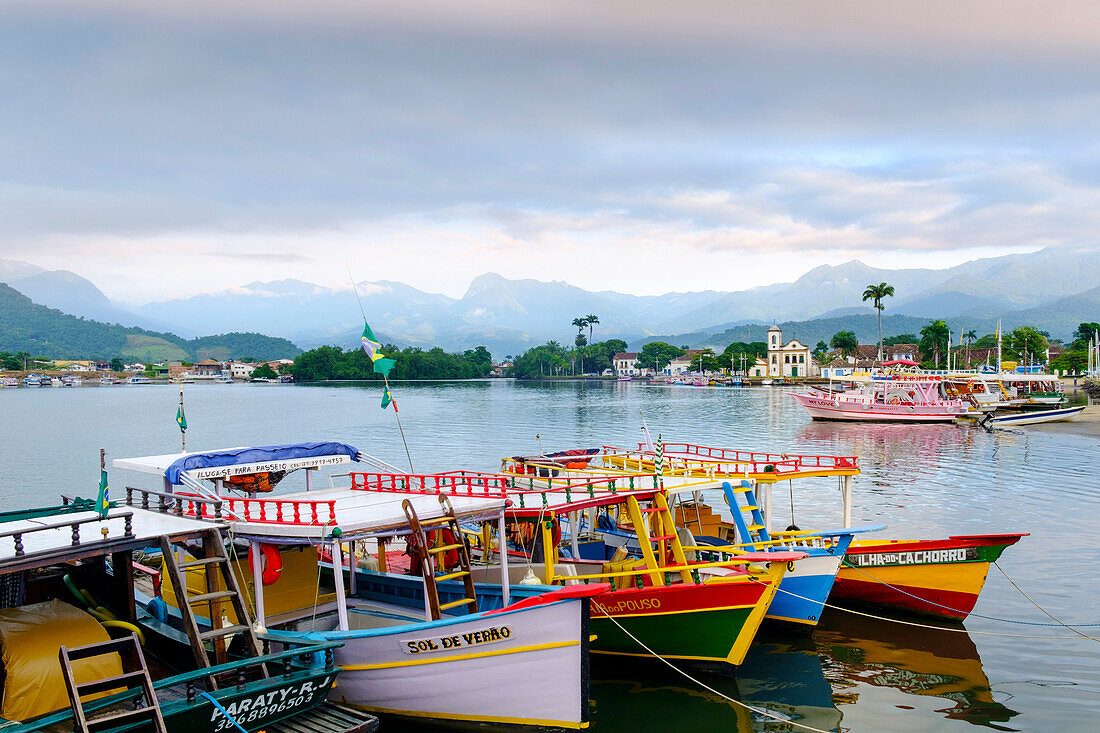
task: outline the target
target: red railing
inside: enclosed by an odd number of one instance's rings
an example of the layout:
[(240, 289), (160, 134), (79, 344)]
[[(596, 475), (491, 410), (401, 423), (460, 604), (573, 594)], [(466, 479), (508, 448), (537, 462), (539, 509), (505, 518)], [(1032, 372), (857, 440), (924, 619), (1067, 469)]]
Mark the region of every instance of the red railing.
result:
[(364, 473), (354, 472), (350, 473), (353, 490), (405, 493), (443, 494), (466, 496), (491, 497), (504, 497), (509, 488), (509, 477), (493, 474), (462, 471), (454, 471), (435, 474), (408, 474)]
[[(319, 526), (336, 523), (335, 501), (290, 500), (275, 498), (252, 498), (220, 497), (223, 513), (238, 521), (286, 525)], [(198, 504), (198, 514), (193, 506), (183, 513), (186, 516), (210, 517), (209, 509), (204, 512), (202, 504)]]
[[(847, 470), (858, 469), (857, 456), (845, 456), (765, 453), (713, 447), (682, 443), (665, 443), (664, 448), (664, 457), (707, 463), (726, 463), (749, 464), (753, 466), (753, 472), (761, 472), (756, 469), (772, 464), (777, 473), (813, 470)], [(638, 451), (652, 461), (653, 453), (648, 451), (646, 444), (638, 443)], [(614, 451), (614, 448), (605, 447), (605, 451)]]

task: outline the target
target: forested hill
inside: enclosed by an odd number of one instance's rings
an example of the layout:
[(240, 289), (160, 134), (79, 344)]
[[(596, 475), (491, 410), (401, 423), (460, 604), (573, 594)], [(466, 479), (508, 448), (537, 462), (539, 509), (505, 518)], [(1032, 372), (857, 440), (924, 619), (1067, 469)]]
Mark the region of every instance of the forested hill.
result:
[(233, 358), (252, 357), (258, 360), (292, 358), (302, 352), (291, 341), (253, 333), (230, 333), (187, 340), (170, 333), (163, 333), (88, 320), (37, 304), (8, 285), (0, 283), (0, 351), (13, 352), (26, 351), (32, 355), (58, 359), (108, 359), (119, 356), (129, 360), (158, 361), (169, 359), (194, 361), (210, 358), (225, 360)]

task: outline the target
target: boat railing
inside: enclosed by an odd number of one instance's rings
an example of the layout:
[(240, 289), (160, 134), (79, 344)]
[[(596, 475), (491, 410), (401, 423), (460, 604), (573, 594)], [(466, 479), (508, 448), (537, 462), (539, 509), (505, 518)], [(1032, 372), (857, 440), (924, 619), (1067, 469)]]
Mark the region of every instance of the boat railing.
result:
[[(858, 456), (798, 454), (778, 454), (709, 447), (683, 443), (664, 444), (663, 460), (665, 469), (684, 470), (703, 467), (713, 468), (712, 473), (750, 474), (773, 473), (786, 473), (808, 471), (858, 471)], [(648, 450), (645, 444), (639, 444), (637, 451), (621, 451), (609, 446), (604, 447), (605, 455), (637, 461), (648, 466), (655, 464), (655, 453)]]
[(228, 513), (238, 520), (244, 522), (299, 526), (325, 526), (336, 523), (336, 515), (335, 500), (295, 500), (275, 498), (223, 497), (222, 501), (227, 507)]
[[(27, 556), (23, 541), (24, 536), (38, 532), (68, 528), (71, 528), (71, 547), (82, 547), (96, 541), (105, 541), (103, 539), (83, 541), (80, 534), (81, 527), (88, 524), (94, 524), (101, 526), (105, 519), (97, 516), (78, 519), (67, 519), (30, 526), (26, 526), (16, 529), (0, 532), (0, 540), (11, 538), (14, 542), (14, 551), (15, 557), (22, 558)], [(122, 519), (124, 523), (124, 539), (134, 539), (132, 524), (133, 513), (128, 511), (109, 516), (108, 520)], [(52, 548), (48, 551), (53, 551), (58, 548)]]
[[(219, 520), (223, 518), (223, 500), (179, 492), (170, 493), (149, 489), (126, 486), (126, 505), (134, 507), (134, 493), (140, 494), (139, 507), (145, 510), (153, 510), (162, 513), (206, 519)], [(150, 497), (155, 497), (156, 501), (154, 507)]]
[(432, 474), (375, 473), (355, 472), (350, 473), (352, 490), (404, 493), (441, 494), (498, 498), (503, 497), (508, 488), (508, 477), (496, 474), (462, 471), (453, 471)]
[[(550, 583), (580, 582), (586, 584), (593, 582), (609, 582), (615, 591), (617, 578), (627, 580), (618, 587), (624, 588), (631, 584), (641, 588), (644, 584), (643, 578), (657, 576), (662, 585), (672, 585), (672, 574), (686, 571), (692, 574), (692, 580), (697, 584), (702, 582), (698, 570), (722, 568), (730, 568), (734, 566), (778, 562), (791, 562), (804, 558), (807, 553), (796, 551), (769, 554), (749, 552), (722, 560), (705, 562), (692, 562), (682, 565), (664, 565), (658, 564), (655, 568), (647, 566), (643, 560), (637, 559), (639, 566), (625, 570), (579, 575), (554, 575)], [(752, 575), (764, 575), (768, 573), (765, 566), (759, 573), (752, 573), (753, 568), (747, 568)]]

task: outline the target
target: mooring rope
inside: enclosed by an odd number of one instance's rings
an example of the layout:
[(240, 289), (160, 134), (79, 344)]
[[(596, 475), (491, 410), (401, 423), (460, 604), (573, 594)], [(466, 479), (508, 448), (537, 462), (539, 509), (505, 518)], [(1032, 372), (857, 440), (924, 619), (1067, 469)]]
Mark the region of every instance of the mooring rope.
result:
[[(1074, 637), (1042, 635), (1022, 635), (983, 631), (974, 631), (963, 628), (954, 628), (921, 623), (867, 613), (806, 597), (777, 586), (776, 590), (796, 598), (827, 608), (881, 621), (886, 621), (904, 625), (927, 629), (972, 635), (981, 635), (1016, 638), (1057, 640), (1058, 639), (1073, 639)], [(1087, 639), (1100, 642), (1100, 638), (1085, 635), (1075, 630), (1075, 632)], [(750, 578), (751, 582), (766, 585), (770, 583)]]
[(1006, 574), (996, 561), (992, 563), (1016, 589), (1030, 602), (1039, 610), (1060, 625), (1070, 630), (1087, 639), (1093, 639), (1093, 638), (1077, 630), (1075, 626), (1089, 627), (1100, 625), (1100, 624), (1078, 624), (1072, 625), (1065, 623), (1050, 613), (1036, 602)]
[[(988, 620), (1025, 625), (1049, 627), (1100, 627), (1100, 623), (1075, 624), (1071, 626), (1059, 620), (1046, 611), (1025, 594), (1023, 595), (1046, 615), (1059, 623), (1033, 622), (989, 616), (972, 612), (968, 613), (924, 598), (904, 590), (879, 579), (860, 568), (845, 561), (842, 563), (847, 567), (854, 569), (890, 589), (933, 606), (964, 615), (968, 615)], [(998, 565), (998, 570), (1023, 594), (1022, 590), (1004, 572)], [(993, 565), (998, 564), (994, 560)]]
[(829, 731), (802, 724), (771, 712), (765, 709), (746, 704), (715, 689), (676, 666), (667, 659), (655, 652), (628, 630), (606, 611), (601, 604), (593, 600), (592, 604), (598, 608), (606, 617), (645, 651), (680, 675), (715, 695), (731, 703), (747, 710), (775, 721), (814, 733), (835, 733), (829, 729)]

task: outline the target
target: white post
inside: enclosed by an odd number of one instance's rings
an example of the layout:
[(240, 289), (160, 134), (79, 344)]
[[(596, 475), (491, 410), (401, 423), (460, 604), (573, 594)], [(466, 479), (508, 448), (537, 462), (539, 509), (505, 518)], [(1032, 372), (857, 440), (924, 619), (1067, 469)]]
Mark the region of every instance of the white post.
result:
[(261, 548), (261, 544), (257, 541), (251, 541), (252, 559), (252, 567), (256, 622), (261, 631), (266, 631), (266, 619), (265, 614), (262, 575), (263, 577), (263, 554)]
[(765, 530), (770, 534), (771, 530), (772, 493), (773, 484), (769, 483), (762, 484), (764, 488), (763, 495), (764, 503), (763, 510), (763, 514)]
[(510, 604), (510, 585), (508, 569), (508, 555), (506, 537), (505, 515), (503, 509), (498, 519), (498, 544), (500, 560), (501, 574), (501, 582), (503, 603), (504, 607)]
[(315, 469), (306, 468), (305, 473), (305, 489), (308, 493), (312, 487), (312, 474)]
[(853, 483), (852, 476), (843, 476), (842, 500), (843, 504), (843, 522), (842, 527), (847, 528), (851, 526), (852, 520), (852, 489)]
[(349, 591), (352, 597), (356, 597), (356, 572), (358, 568), (358, 562), (356, 553), (357, 543), (354, 539), (349, 544)]
[(343, 578), (343, 567), (342, 546), (339, 541), (333, 541), (331, 555), (333, 567), (334, 575), (339, 625), (340, 631), (348, 631), (349, 629), (346, 600)]
[(579, 535), (578, 513), (574, 511), (570, 513), (570, 549), (574, 560), (579, 560), (578, 534)]

